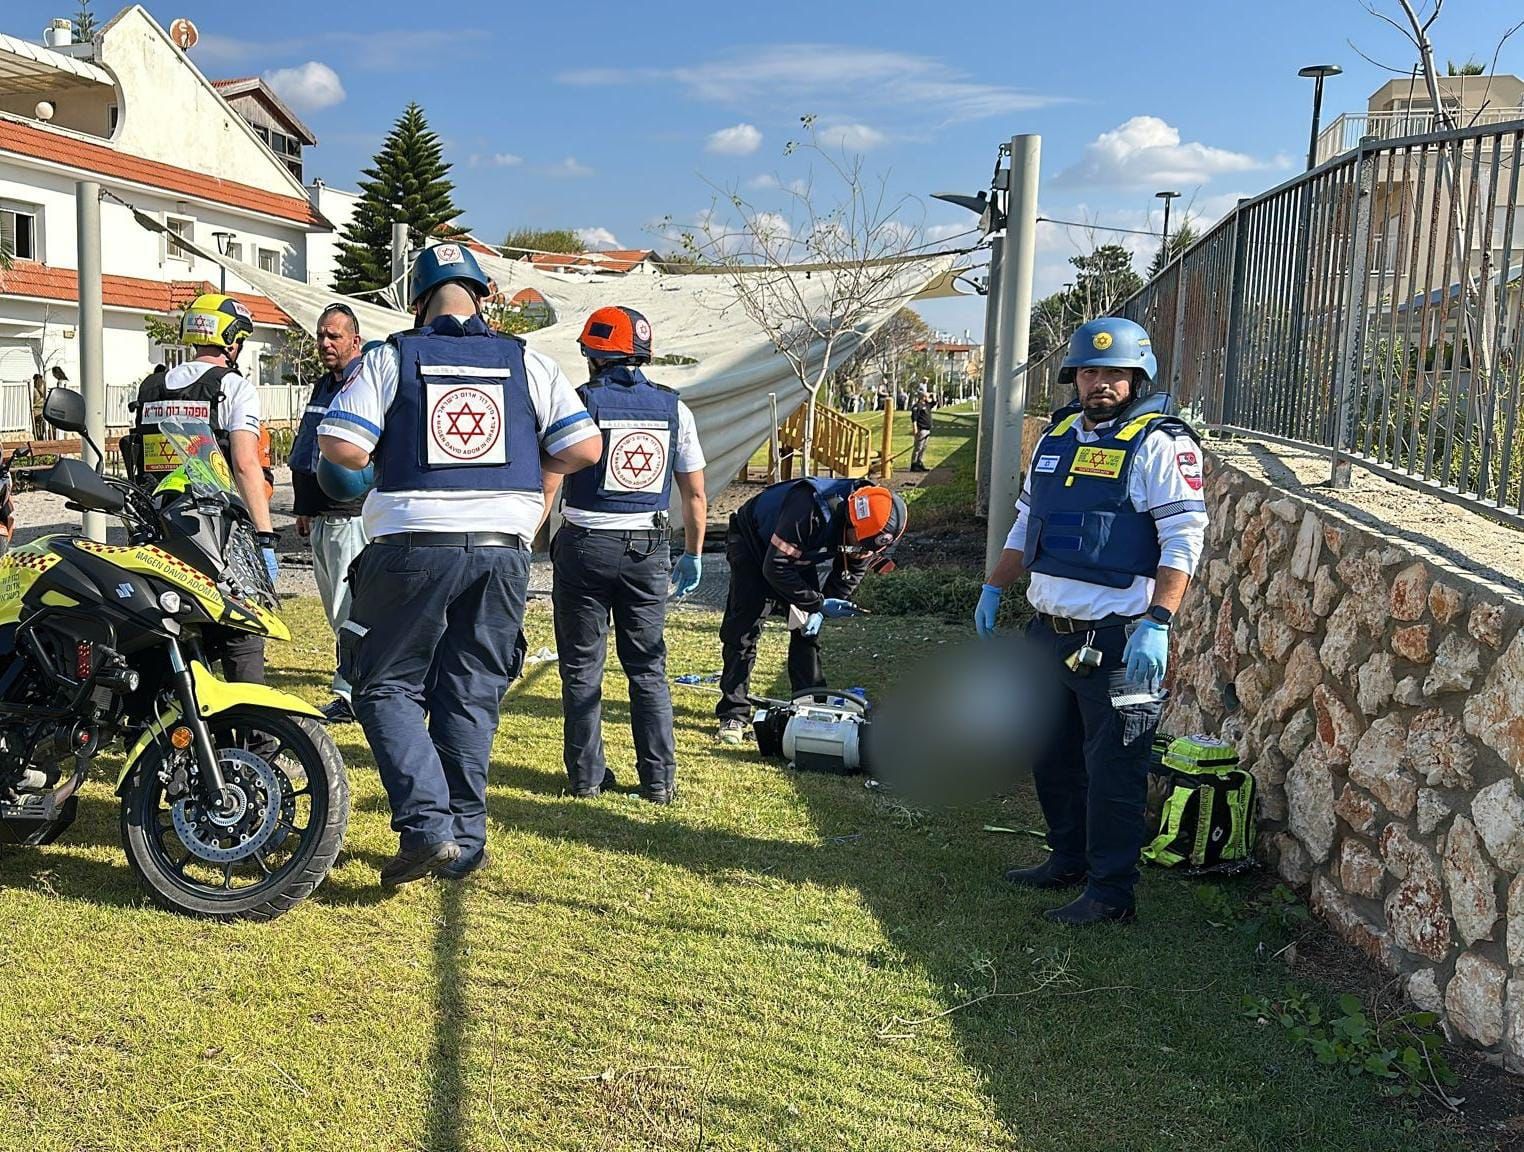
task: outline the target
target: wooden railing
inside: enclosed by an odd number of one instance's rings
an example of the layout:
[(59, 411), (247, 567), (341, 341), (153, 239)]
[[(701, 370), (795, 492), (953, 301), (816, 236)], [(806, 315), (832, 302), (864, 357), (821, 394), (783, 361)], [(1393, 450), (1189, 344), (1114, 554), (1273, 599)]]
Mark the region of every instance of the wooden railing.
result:
[[(817, 474), (827, 470), (844, 477), (861, 477), (868, 473), (871, 457), (871, 433), (869, 429), (849, 419), (841, 413), (822, 404), (816, 407), (812, 453), (814, 470)], [(792, 472), (791, 463), (803, 447), (806, 407), (802, 405), (781, 423), (779, 431), (780, 444), (785, 457), (784, 461), (785, 475)]]

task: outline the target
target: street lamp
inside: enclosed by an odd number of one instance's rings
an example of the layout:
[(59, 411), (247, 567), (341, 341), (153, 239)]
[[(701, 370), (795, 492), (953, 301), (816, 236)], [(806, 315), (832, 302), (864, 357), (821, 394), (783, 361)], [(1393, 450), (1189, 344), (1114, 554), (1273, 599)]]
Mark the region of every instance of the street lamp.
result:
[(1326, 64), (1303, 67), (1298, 72), (1298, 76), (1315, 80), (1310, 139), (1307, 160), (1307, 170), (1313, 169), (1316, 162), (1316, 152), (1320, 120), (1323, 84), (1325, 78), (1341, 74), (1343, 70), (1339, 65)]
[(1159, 191), (1153, 194), (1164, 201), (1163, 240), (1161, 247), (1162, 258), (1161, 265), (1168, 262), (1170, 238), (1169, 225), (1172, 200), (1181, 196), (1179, 191)]
[[(227, 256), (229, 252), (235, 233), (228, 231), (214, 231), (213, 236), (220, 255)], [(225, 294), (226, 290), (226, 269), (224, 265), (219, 265), (220, 277), (220, 291)]]

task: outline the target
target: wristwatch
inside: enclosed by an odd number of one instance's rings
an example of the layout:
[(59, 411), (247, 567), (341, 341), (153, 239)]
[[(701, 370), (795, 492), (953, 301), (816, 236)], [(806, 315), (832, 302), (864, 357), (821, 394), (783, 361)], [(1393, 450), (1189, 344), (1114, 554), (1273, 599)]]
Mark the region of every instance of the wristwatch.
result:
[(1168, 628), (1171, 624), (1173, 617), (1173, 612), (1161, 605), (1152, 605), (1145, 614), (1147, 618), (1164, 627)]

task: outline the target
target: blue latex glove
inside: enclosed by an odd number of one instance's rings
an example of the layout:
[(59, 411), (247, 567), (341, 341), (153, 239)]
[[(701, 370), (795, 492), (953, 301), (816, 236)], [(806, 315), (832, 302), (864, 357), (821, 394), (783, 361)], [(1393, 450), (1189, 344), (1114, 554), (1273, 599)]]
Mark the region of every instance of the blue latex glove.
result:
[(1168, 628), (1148, 618), (1139, 620), (1127, 642), (1123, 654), (1129, 682), (1143, 684), (1155, 690), (1162, 685), (1168, 658)]
[(824, 620), (823, 614), (819, 612), (815, 612), (808, 615), (804, 624), (801, 629), (802, 634), (808, 636), (814, 636), (818, 635)]
[(984, 583), (974, 616), (974, 622), (978, 636), (989, 637), (995, 634), (997, 616), (1003, 590)]
[(278, 563), (276, 553), (273, 547), (266, 546), (261, 549), (261, 554), (272, 586), (274, 586), (278, 573)]
[(687, 596), (697, 588), (701, 580), (702, 568), (702, 557), (685, 552), (679, 558), (671, 576), (674, 587), (673, 594), (679, 598)]
[(835, 619), (857, 616), (866, 614), (864, 610), (848, 600), (835, 598), (826, 598), (823, 603), (823, 613), (826, 618)]

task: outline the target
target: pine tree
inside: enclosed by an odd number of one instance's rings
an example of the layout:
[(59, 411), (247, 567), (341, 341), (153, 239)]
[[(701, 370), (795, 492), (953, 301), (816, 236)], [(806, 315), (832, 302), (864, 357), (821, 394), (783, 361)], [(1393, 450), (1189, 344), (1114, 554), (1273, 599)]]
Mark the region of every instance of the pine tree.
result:
[(90, 40), (96, 31), (98, 26), (95, 18), (90, 9), (91, 0), (81, 0), (79, 9), (72, 18), (73, 24), (72, 34), (75, 42), (82, 42)]
[(441, 140), (428, 126), (423, 110), (415, 103), (410, 103), (387, 137), (372, 166), (363, 170), (366, 179), (359, 182), (361, 199), (339, 245), (335, 289), (344, 294), (356, 294), (385, 288), (390, 280), (391, 225), (396, 221), (408, 224), (410, 244), (420, 246), (425, 240), (458, 237), (465, 232), (451, 223), (460, 214), (451, 197), (453, 183), (446, 178), (451, 166), (443, 160)]
[(1198, 237), (1194, 228), (1188, 222), (1182, 224), (1179, 229), (1164, 241), (1155, 255), (1147, 271), (1147, 279), (1151, 280), (1159, 274), (1169, 262), (1195, 242)]

